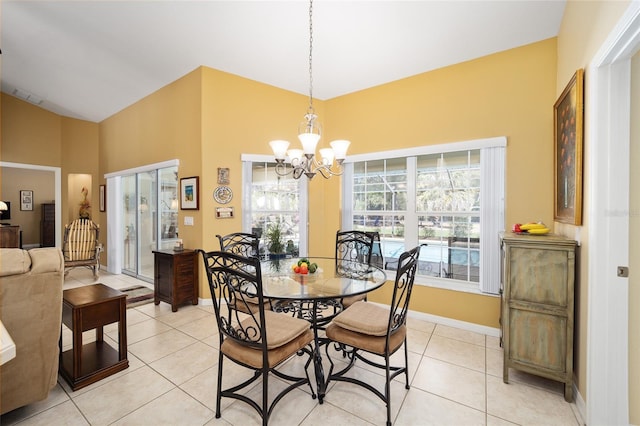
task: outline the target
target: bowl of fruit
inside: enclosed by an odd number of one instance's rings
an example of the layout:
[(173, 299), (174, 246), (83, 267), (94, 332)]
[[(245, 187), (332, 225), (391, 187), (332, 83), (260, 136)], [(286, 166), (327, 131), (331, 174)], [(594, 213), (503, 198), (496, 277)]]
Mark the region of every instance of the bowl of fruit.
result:
[(296, 262), (294, 261), (291, 267), (291, 271), (293, 278), (301, 284), (305, 284), (314, 280), (320, 275), (321, 270), (316, 263), (312, 262), (305, 258), (301, 258)]
[(319, 268), (317, 264), (312, 262), (306, 258), (302, 258), (295, 262), (291, 266), (293, 274), (303, 275), (316, 274)]

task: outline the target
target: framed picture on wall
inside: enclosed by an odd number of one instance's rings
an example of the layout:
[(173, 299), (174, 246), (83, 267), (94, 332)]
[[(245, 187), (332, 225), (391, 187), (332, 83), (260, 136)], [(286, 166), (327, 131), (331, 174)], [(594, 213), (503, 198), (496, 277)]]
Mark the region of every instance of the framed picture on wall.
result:
[(20, 210), (23, 211), (32, 211), (33, 209), (33, 191), (31, 190), (20, 190)]
[(584, 96), (583, 92), (584, 70), (578, 69), (554, 105), (554, 192), (554, 221), (576, 225), (582, 225), (582, 186), (583, 126)]
[(218, 184), (228, 185), (230, 182), (229, 172), (229, 168), (218, 168)]
[(198, 176), (194, 176), (180, 179), (180, 208), (183, 210), (198, 210), (199, 208)]
[(99, 188), (99, 208), (100, 212), (105, 212), (106, 210), (106, 185), (100, 185)]

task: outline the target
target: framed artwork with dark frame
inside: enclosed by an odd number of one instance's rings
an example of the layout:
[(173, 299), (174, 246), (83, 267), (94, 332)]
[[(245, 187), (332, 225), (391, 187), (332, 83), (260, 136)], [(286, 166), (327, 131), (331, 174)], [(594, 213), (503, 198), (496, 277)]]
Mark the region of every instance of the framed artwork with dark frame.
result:
[(100, 212), (105, 212), (106, 210), (106, 185), (100, 185), (99, 188), (99, 208)]
[(554, 221), (575, 225), (582, 225), (583, 139), (584, 89), (584, 69), (578, 69), (554, 105)]
[(194, 176), (195, 177), (180, 178), (180, 206), (181, 210), (198, 210), (199, 206), (198, 177)]
[(33, 191), (31, 190), (20, 190), (20, 210), (23, 211), (33, 211)]

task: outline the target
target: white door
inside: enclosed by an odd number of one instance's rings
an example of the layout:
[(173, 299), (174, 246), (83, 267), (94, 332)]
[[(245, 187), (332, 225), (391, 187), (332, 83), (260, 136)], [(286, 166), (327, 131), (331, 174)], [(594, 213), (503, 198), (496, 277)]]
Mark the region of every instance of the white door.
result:
[(587, 392), (587, 424), (629, 424), (629, 279), (618, 275), (618, 266), (629, 266), (629, 183), (631, 58), (640, 47), (640, 2), (633, 2), (600, 50), (587, 70), (588, 76), (586, 113), (589, 118), (588, 165), (590, 184), (588, 199), (589, 286), (588, 291)]

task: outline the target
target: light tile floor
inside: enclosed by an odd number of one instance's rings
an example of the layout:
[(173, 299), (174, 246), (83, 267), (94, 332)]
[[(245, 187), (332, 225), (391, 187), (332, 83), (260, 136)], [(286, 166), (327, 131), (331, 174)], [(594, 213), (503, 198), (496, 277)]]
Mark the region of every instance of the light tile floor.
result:
[[(222, 419), (215, 419), (215, 384), (217, 379), (218, 337), (212, 306), (182, 306), (174, 314), (165, 302), (157, 306), (152, 303), (127, 310), (128, 350), (129, 368), (73, 393), (62, 377), (46, 400), (10, 412), (0, 418), (1, 425), (243, 425), (261, 424), (256, 412), (240, 401), (222, 399)], [(497, 338), (464, 330), (410, 318), (408, 338), (411, 389), (405, 390), (402, 375), (392, 384), (392, 418), (395, 425), (583, 425), (575, 404), (564, 402), (563, 386), (559, 383), (511, 370), (509, 385), (502, 382), (502, 352)], [(383, 425), (386, 417), (384, 404), (371, 393), (348, 383), (331, 383), (323, 405), (311, 398), (308, 388), (298, 388), (286, 396), (276, 407), (270, 420), (271, 425)], [(96, 282), (88, 270), (75, 269), (69, 273), (64, 285), (65, 289), (98, 282), (120, 289), (138, 284), (151, 285), (123, 275), (110, 275), (103, 271)], [(246, 369), (226, 362), (223, 383), (228, 384), (246, 376)], [(352, 373), (382, 386), (384, 380), (378, 371), (358, 365)], [(117, 338), (116, 324), (105, 327), (105, 339), (115, 346)], [(282, 367), (288, 371), (301, 371), (303, 360), (293, 358)], [(63, 326), (63, 345), (65, 350), (71, 346), (71, 332)], [(275, 378), (269, 384), (275, 389), (282, 388), (284, 383)], [(248, 393), (253, 396), (260, 395), (259, 381)], [(84, 341), (95, 339), (93, 331), (85, 332)]]

